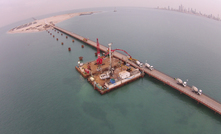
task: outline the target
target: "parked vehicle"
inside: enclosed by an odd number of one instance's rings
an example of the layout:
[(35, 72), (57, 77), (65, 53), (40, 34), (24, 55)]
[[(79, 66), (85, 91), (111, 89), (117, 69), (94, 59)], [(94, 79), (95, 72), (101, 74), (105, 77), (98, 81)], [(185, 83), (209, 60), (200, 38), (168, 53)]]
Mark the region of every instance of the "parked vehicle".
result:
[(145, 63), (145, 65), (148, 69), (152, 71), (154, 69), (152, 65), (151, 67), (148, 63)]
[(136, 59), (136, 64), (140, 67), (144, 66), (143, 65), (143, 63), (137, 60)]
[(108, 72), (106, 73), (104, 73), (100, 75), (100, 79), (103, 79), (101, 80), (105, 79), (110, 78), (110, 76)]
[(188, 82), (184, 82), (179, 78), (175, 78), (175, 79), (177, 82), (177, 84), (182, 85), (184, 87), (186, 87), (187, 83)]
[(197, 87), (193, 86), (192, 87), (191, 89), (193, 90), (191, 91), (197, 94), (200, 95), (202, 94), (202, 90), (199, 90)]

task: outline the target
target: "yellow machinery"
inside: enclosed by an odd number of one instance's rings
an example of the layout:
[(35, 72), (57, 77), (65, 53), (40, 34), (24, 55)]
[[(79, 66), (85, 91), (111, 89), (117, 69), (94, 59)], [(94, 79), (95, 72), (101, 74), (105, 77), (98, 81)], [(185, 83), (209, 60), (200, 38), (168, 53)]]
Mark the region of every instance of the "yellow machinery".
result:
[(87, 41), (87, 39), (85, 38), (83, 38), (83, 41)]

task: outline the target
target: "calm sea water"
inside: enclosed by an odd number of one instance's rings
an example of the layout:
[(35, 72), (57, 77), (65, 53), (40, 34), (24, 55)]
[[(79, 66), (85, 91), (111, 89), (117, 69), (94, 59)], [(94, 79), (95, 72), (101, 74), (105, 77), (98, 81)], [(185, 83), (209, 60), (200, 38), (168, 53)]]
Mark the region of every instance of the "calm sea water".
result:
[[(0, 29), (0, 125), (0, 133), (3, 134), (45, 134), (55, 134), (92, 133), (96, 134), (101, 133), (129, 133), (133, 134), (138, 133), (144, 134), (149, 133), (198, 133), (202, 134), (213, 133), (219, 133), (221, 130), (221, 119), (220, 115), (216, 114), (211, 110), (201, 104), (197, 105), (196, 101), (184, 95), (154, 79), (147, 76), (102, 96), (97, 92), (93, 88), (75, 69), (79, 56), (84, 56), (84, 62), (88, 61), (95, 60), (94, 53), (97, 50), (86, 45), (82, 50), (81, 46), (83, 43), (77, 40), (72, 44), (72, 38), (66, 38), (55, 32), (51, 31), (60, 40), (58, 41), (46, 32), (18, 34), (6, 34), (7, 30), (33, 20), (30, 19), (15, 23)], [(85, 9), (63, 12), (64, 13), (98, 10), (103, 12), (91, 15), (86, 15), (72, 18), (56, 25), (88, 38), (95, 41), (98, 37), (100, 43), (107, 46), (108, 43), (113, 42), (113, 48), (120, 48), (126, 50), (133, 58), (138, 59), (143, 62), (147, 61), (157, 69), (173, 77), (178, 77), (184, 80), (188, 78), (188, 85), (194, 85), (203, 90), (204, 93), (221, 102), (221, 87), (220, 83), (221, 79), (221, 55), (220, 51), (221, 45), (221, 23), (210, 19), (174, 12), (143, 8), (117, 8), (117, 12), (113, 12), (113, 8), (100, 8), (98, 9)], [(72, 47), (72, 51), (68, 53), (68, 47)], [(50, 15), (38, 17), (38, 19), (50, 16)], [(64, 42), (63, 47), (60, 42)], [(54, 15), (63, 13), (55, 13)]]

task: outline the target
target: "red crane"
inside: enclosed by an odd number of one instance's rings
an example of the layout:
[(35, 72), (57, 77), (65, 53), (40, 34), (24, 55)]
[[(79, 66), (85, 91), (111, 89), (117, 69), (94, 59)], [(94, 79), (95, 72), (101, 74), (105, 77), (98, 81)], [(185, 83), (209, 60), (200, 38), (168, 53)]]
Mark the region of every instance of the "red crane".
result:
[[(97, 61), (97, 65), (101, 65), (102, 63), (103, 58), (100, 57), (100, 50), (98, 38), (97, 39), (97, 57), (98, 55)], [(125, 50), (119, 49), (113, 49), (115, 50), (110, 50), (113, 52), (117, 50), (119, 51), (123, 51), (125, 53), (131, 58), (131, 57)], [(109, 55), (109, 50), (104, 56), (105, 57), (108, 53)]]
[(97, 37), (97, 56), (98, 56), (97, 60), (97, 64), (100, 65), (102, 64), (102, 60), (104, 59), (100, 58), (100, 49), (98, 39)]

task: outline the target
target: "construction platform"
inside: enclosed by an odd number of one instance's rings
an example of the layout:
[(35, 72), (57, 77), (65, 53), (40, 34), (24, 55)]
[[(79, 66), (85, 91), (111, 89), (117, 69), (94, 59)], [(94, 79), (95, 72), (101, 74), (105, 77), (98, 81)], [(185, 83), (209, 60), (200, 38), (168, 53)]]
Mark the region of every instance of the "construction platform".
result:
[[(197, 101), (197, 104), (201, 103), (202, 104), (209, 108), (220, 115), (221, 115), (221, 103), (214, 99), (203, 93), (200, 96), (192, 92), (191, 87), (187, 85), (186, 87), (183, 87), (177, 84), (176, 80), (174, 80), (174, 77), (172, 77), (156, 69), (155, 69), (152, 71), (146, 68), (141, 68), (137, 65), (131, 61), (129, 61), (127, 56), (118, 52), (114, 52), (113, 55), (115, 57), (122, 60), (123, 61), (127, 62), (132, 66), (141, 70), (142, 70), (148, 75), (164, 83), (180, 92), (182, 95), (182, 93)], [(91, 40), (87, 39), (86, 38), (71, 32), (56, 26), (52, 26), (54, 27), (54, 29), (58, 30), (87, 44), (93, 47), (97, 48), (97, 43)], [(100, 50), (101, 50), (105, 52), (107, 49), (108, 48), (100, 44)]]
[(110, 67), (110, 61), (107, 57), (103, 59), (103, 63), (100, 65), (98, 65), (96, 60), (90, 62), (78, 64), (79, 65), (75, 67), (80, 74), (85, 78), (87, 78), (88, 82), (101, 94), (104, 94), (112, 90), (122, 86), (135, 80), (141, 77), (141, 72), (136, 68), (127, 64), (123, 61), (119, 59), (112, 57), (111, 60), (111, 70)]

